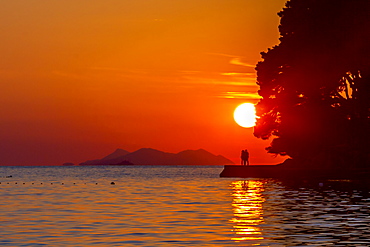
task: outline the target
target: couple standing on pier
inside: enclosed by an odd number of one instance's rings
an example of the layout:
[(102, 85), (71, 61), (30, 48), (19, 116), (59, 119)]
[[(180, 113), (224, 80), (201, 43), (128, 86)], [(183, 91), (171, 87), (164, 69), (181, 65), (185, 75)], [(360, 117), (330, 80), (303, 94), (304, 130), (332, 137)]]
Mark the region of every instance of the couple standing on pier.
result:
[(249, 153), (247, 149), (243, 150), (241, 152), (241, 164), (244, 165), (249, 165)]

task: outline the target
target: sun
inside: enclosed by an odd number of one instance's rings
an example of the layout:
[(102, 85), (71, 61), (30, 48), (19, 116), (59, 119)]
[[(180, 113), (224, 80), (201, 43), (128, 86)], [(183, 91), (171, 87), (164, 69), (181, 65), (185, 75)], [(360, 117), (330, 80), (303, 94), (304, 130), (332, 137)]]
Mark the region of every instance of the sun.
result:
[(250, 128), (256, 125), (256, 112), (254, 104), (250, 103), (243, 103), (236, 107), (235, 111), (234, 112), (234, 119), (237, 124), (242, 127), (246, 128)]

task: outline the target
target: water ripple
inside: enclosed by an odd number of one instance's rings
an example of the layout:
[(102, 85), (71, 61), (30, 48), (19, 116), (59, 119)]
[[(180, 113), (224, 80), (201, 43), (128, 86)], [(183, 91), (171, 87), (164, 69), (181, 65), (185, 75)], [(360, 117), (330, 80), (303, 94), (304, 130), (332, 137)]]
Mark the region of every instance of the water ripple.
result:
[[(360, 246), (370, 246), (370, 199), (368, 190), (348, 182), (328, 182), (323, 185), (303, 183), (293, 184), (282, 181), (263, 179), (220, 179), (218, 176), (222, 168), (218, 167), (29, 167), (1, 167), (0, 192), (1, 197), (0, 246), (190, 246)], [(10, 174), (14, 175), (10, 179), (4, 176)]]

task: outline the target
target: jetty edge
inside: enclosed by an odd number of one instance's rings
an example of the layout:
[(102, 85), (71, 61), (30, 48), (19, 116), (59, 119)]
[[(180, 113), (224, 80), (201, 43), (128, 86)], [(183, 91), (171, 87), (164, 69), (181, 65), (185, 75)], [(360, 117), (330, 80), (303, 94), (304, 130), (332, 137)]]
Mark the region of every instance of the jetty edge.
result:
[(251, 165), (247, 166), (241, 165), (225, 165), (223, 170), (220, 174), (220, 177), (231, 178), (266, 178), (289, 179), (353, 179), (370, 180), (370, 169), (330, 169), (308, 168), (294, 168), (287, 166), (283, 164), (271, 165)]

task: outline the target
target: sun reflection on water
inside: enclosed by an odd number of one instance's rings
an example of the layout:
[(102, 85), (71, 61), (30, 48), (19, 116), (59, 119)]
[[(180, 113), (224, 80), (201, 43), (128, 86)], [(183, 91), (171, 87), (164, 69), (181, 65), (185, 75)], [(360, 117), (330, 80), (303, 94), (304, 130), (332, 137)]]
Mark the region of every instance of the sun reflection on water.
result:
[(250, 180), (251, 181), (234, 181), (231, 185), (233, 189), (233, 199), (232, 204), (234, 217), (230, 220), (233, 222), (233, 231), (235, 232), (236, 236), (231, 239), (237, 242), (243, 241), (247, 241), (260, 240), (264, 239), (259, 225), (263, 223), (263, 212), (262, 203), (265, 201), (261, 193), (263, 190), (263, 182)]

